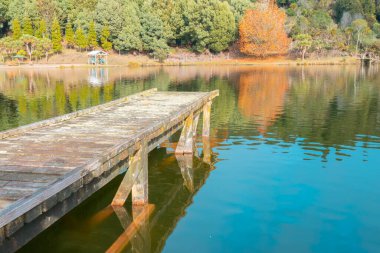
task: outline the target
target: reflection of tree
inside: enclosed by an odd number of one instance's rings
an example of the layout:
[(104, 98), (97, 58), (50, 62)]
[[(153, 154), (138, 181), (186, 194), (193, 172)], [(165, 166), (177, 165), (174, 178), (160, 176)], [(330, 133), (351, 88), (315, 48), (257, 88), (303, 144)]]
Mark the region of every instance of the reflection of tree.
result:
[(379, 86), (374, 84), (372, 78), (368, 79), (362, 76), (358, 77), (354, 68), (347, 72), (343, 69), (336, 71), (313, 71), (309, 69), (303, 76), (297, 73), (293, 75), (292, 85), (287, 94), (288, 98), (284, 108), (283, 113), (275, 122), (269, 130), (279, 138), (286, 140), (291, 136), (301, 137), (303, 141), (302, 145), (309, 149), (308, 143), (317, 143), (321, 146), (318, 151), (322, 152), (322, 157), (326, 157), (329, 153), (329, 148), (333, 146), (338, 154), (345, 155), (342, 151), (344, 145), (353, 146), (358, 139), (358, 135), (371, 136), (380, 136), (380, 131), (377, 120), (379, 108)]
[(284, 68), (272, 68), (271, 70), (265, 69), (254, 69), (253, 71), (242, 73), (239, 79), (239, 88), (238, 107), (242, 114), (246, 117), (253, 120), (259, 124), (258, 129), (261, 133), (265, 133), (268, 126), (270, 126), (279, 115), (281, 113), (284, 103), (285, 96), (289, 86), (288, 74)]
[[(144, 72), (141, 70), (131, 70), (127, 76), (133, 75), (130, 73), (135, 73), (136, 77), (126, 78), (124, 73), (126, 69), (115, 69), (109, 77), (109, 81), (102, 86), (89, 86), (87, 79), (88, 69), (47, 69), (43, 70), (37, 69), (24, 69), (20, 70), (7, 70), (0, 73), (0, 91), (4, 96), (4, 100), (15, 101), (13, 105), (17, 108), (14, 111), (2, 106), (3, 111), (8, 110), (8, 112), (0, 114), (1, 130), (19, 126), (60, 115), (103, 103), (156, 86), (154, 81), (156, 77), (157, 69), (152, 69)], [(161, 89), (166, 89), (165, 83), (161, 85)]]
[(3, 95), (0, 112), (0, 129), (2, 130), (82, 109), (157, 86), (159, 90), (200, 91), (220, 89), (220, 95), (214, 102), (212, 109), (212, 136), (222, 141), (231, 136), (254, 136), (259, 131), (285, 141), (292, 141), (297, 137), (301, 137), (305, 146), (312, 142), (321, 144), (320, 150), (325, 156), (330, 152), (329, 148), (345, 145), (354, 146), (358, 134), (380, 136), (379, 121), (380, 88), (376, 83), (380, 78), (378, 70), (359, 71), (356, 67), (329, 66), (325, 67), (284, 67), (278, 66), (254, 67), (200, 66), (194, 67), (145, 68), (133, 69), (117, 68), (109, 70), (109, 82), (101, 86), (90, 86), (87, 81), (88, 69), (47, 69), (43, 70), (15, 69), (0, 71), (0, 91)]
[(2, 129), (6, 129), (14, 127), (18, 126), (17, 125), (17, 106), (16, 101), (9, 99), (2, 94), (0, 92), (0, 130)]

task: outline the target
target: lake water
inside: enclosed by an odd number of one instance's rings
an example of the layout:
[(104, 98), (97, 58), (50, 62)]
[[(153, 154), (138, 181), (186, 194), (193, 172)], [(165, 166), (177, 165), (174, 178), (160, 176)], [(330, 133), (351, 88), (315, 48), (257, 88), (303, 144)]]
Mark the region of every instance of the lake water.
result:
[[(197, 67), (83, 69), (79, 68), (31, 70), (0, 70), (0, 130), (8, 129), (99, 104), (150, 88), (156, 87), (160, 90), (201, 91), (219, 89), (221, 93), (212, 106), (211, 161), (203, 160), (202, 139), (198, 138), (200, 158), (194, 157), (192, 186), (184, 180), (170, 145), (152, 151), (149, 157), (149, 199), (156, 209), (144, 227), (128, 245), (125, 252), (298, 252), (343, 253), (380, 252), (380, 68), (365, 69), (355, 66), (326, 66), (292, 67), (279, 66), (251, 67), (204, 66)], [(124, 231), (118, 216), (109, 205), (121, 179), (120, 176), (22, 248), (19, 252), (105, 252)], [(130, 200), (125, 211), (130, 212)]]

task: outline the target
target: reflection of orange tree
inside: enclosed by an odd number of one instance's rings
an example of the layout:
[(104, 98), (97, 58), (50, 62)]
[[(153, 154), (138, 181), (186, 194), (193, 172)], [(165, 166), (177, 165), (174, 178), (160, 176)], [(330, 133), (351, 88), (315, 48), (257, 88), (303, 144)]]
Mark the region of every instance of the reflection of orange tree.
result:
[(258, 129), (261, 133), (265, 133), (268, 126), (270, 126), (277, 117), (279, 112), (282, 111), (285, 95), (289, 87), (288, 72), (283, 68), (271, 68), (271, 72), (267, 69), (263, 68), (261, 69), (256, 69), (250, 72), (242, 73), (239, 80), (239, 88), (238, 107), (242, 114), (247, 117), (256, 121), (260, 125)]
[(287, 101), (283, 109), (284, 113), (280, 120), (276, 120), (270, 127), (269, 131), (280, 140), (295, 142), (294, 136), (298, 137), (297, 141), (311, 157), (320, 156), (323, 160), (327, 160), (330, 153), (334, 152), (338, 160), (350, 155), (357, 145), (357, 141), (364, 142), (363, 146), (371, 147), (371, 141), (378, 142), (370, 136), (380, 136), (377, 117), (380, 106), (378, 102), (380, 92), (380, 88), (377, 84), (376, 77), (359, 76), (356, 67), (330, 67), (306, 67), (292, 74), (292, 85), (287, 94)]

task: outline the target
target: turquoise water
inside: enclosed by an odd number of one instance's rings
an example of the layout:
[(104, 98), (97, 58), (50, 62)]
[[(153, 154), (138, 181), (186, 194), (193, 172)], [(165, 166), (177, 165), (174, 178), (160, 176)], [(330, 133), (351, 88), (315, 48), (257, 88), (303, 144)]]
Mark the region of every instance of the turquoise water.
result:
[[(149, 154), (149, 202), (155, 205), (155, 211), (135, 238), (128, 243), (125, 252), (314, 252), (322, 253), (334, 252), (380, 252), (380, 201), (380, 73), (378, 68), (364, 69), (354, 66), (273, 67), (182, 67), (103, 70), (104, 81), (93, 84), (88, 82), (96, 71), (63, 69), (57, 70), (22, 71), (15, 73), (0, 70), (0, 127), (6, 129), (108, 101), (155, 86), (162, 90), (180, 90), (191, 91), (220, 89), (220, 95), (215, 101), (212, 108), (211, 163), (203, 160), (202, 139), (198, 137), (199, 158), (193, 158), (193, 191), (185, 182), (171, 148), (160, 147)], [(121, 180), (120, 176), (110, 184), (27, 244), (20, 252), (103, 252), (111, 246), (124, 230), (115, 212), (108, 206)], [(127, 212), (132, 212), (129, 202), (126, 207)], [(178, 133), (171, 141), (177, 141)]]

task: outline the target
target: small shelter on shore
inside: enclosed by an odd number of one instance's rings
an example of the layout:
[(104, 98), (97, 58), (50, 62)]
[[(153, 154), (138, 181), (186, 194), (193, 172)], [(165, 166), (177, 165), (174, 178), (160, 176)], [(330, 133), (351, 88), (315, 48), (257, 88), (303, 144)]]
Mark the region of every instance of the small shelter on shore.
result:
[(104, 51), (100, 50), (95, 50), (88, 53), (88, 64), (97, 65), (106, 65), (108, 61), (108, 53)]
[(16, 54), (18, 55), (15, 55), (11, 57), (13, 61), (16, 61), (19, 66), (20, 64), (25, 62), (23, 61), (28, 58), (22, 55)]

